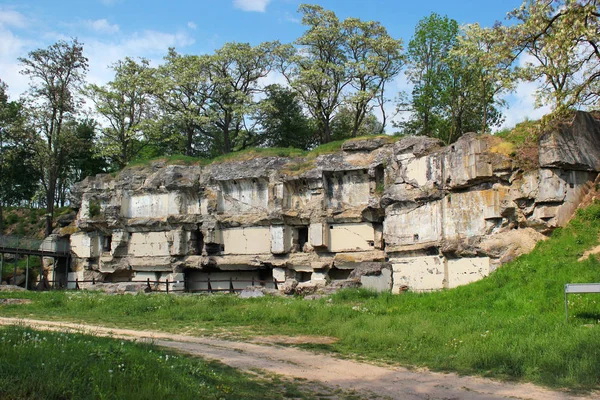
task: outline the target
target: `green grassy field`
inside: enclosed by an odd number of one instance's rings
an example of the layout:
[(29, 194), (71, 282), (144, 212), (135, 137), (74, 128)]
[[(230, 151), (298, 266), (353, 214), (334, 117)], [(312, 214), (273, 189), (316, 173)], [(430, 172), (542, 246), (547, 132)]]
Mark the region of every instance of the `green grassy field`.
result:
[(33, 299), (33, 304), (0, 306), (0, 315), (57, 320), (81, 321), (105, 325), (188, 333), (245, 336), (267, 334), (302, 334), (331, 336), (339, 339), (335, 344), (312, 346), (316, 350), (334, 352), (344, 356), (378, 360), (405, 365), (426, 366), (432, 369), (533, 382), (553, 387), (564, 387), (576, 390), (589, 390), (600, 388), (600, 295), (571, 295), (570, 300), (570, 321), (565, 323), (563, 285), (572, 282), (600, 282), (600, 263), (593, 256), (582, 262), (577, 261), (584, 251), (597, 244), (600, 231), (600, 204), (596, 203), (578, 214), (568, 227), (556, 230), (550, 240), (538, 244), (534, 251), (501, 268), (482, 281), (454, 289), (430, 293), (378, 294), (362, 290), (343, 291), (324, 299), (310, 301), (295, 297), (283, 298), (270, 297), (243, 299), (230, 295), (165, 295), (161, 294), (116, 296), (82, 292), (16, 293), (0, 293), (0, 297), (19, 297)]
[[(290, 398), (299, 399), (328, 398), (328, 389), (304, 382), (285, 381), (275, 377), (261, 378), (241, 372), (217, 362), (212, 362), (163, 350), (153, 345), (75, 334), (43, 332), (19, 327), (0, 328), (0, 398), (4, 400), (21, 399), (167, 399), (281, 399)], [(339, 398), (357, 398), (339, 393)]]

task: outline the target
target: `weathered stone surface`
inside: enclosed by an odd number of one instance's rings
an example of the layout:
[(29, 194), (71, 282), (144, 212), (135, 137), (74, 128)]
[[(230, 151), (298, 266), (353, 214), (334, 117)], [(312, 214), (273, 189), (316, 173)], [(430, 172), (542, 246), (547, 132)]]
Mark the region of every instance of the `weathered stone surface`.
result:
[(370, 138), (357, 140), (352, 140), (345, 142), (342, 146), (342, 150), (347, 152), (356, 151), (363, 151), (370, 152), (383, 146), (388, 143), (388, 139), (381, 137)]
[(294, 294), (295, 290), (299, 283), (294, 279), (286, 279), (286, 281), (279, 285), (279, 290), (281, 290), (284, 294), (289, 295)]
[[(276, 281), (279, 292), (323, 295), (344, 285), (369, 287), (375, 290), (431, 290), (454, 287), (488, 275), (495, 267), (532, 248), (533, 244), (554, 228), (565, 224), (593, 185), (600, 158), (597, 146), (598, 122), (586, 114), (577, 114), (573, 124), (550, 133), (541, 140), (540, 169), (524, 171), (509, 157), (498, 151), (501, 138), (468, 134), (446, 148), (437, 140), (424, 137), (407, 137), (394, 143), (391, 139), (377, 137), (346, 142), (341, 151), (312, 157), (260, 157), (227, 161), (204, 166), (166, 165), (164, 161), (152, 162), (149, 166), (128, 168), (114, 176), (102, 175), (87, 178), (73, 187), (73, 204), (80, 207), (75, 223), (60, 232), (70, 236), (72, 255), (71, 273), (102, 281), (117, 281), (128, 278), (158, 280), (154, 290), (172, 289), (198, 291), (240, 291), (253, 284), (274, 290)], [(46, 243), (55, 246), (62, 236), (56, 235)], [(45, 260), (47, 274), (55, 267)]]
[(239, 294), (239, 298), (246, 299), (251, 298), (255, 298), (264, 297), (265, 295), (261, 289), (262, 288), (253, 287), (249, 287), (240, 292)]
[(539, 146), (539, 162), (541, 167), (550, 168), (560, 168), (573, 170), (600, 171), (600, 122), (588, 113), (577, 111), (572, 124), (563, 124), (551, 131), (541, 136)]

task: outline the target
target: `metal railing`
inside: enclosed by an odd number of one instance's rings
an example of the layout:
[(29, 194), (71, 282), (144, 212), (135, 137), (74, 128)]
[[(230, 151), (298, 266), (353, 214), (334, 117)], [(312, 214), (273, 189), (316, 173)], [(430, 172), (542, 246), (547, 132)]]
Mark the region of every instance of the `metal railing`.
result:
[[(131, 280), (119, 282), (108, 282), (98, 281), (94, 279), (90, 280), (57, 280), (47, 281), (51, 285), (50, 289), (59, 290), (81, 290), (86, 288), (81, 285), (90, 284), (93, 286), (97, 284), (117, 284), (140, 283), (145, 284), (145, 290), (148, 292), (162, 292), (166, 293), (187, 292), (192, 293), (205, 292), (209, 293), (222, 292), (234, 293), (243, 291), (246, 288), (236, 288), (234, 284), (243, 283), (247, 283), (252, 287), (265, 287), (272, 284), (275, 289), (278, 289), (278, 281), (274, 279), (270, 280), (251, 279), (243, 280), (235, 280), (232, 278), (226, 279), (186, 280), (182, 281), (158, 280), (150, 280), (149, 278), (145, 280)], [(206, 287), (190, 289), (190, 285), (195, 283), (206, 284)], [(183, 285), (183, 288), (172, 288), (176, 285), (179, 286)], [(227, 287), (221, 287), (223, 283), (227, 283)], [(164, 289), (159, 288), (164, 287)]]
[(57, 241), (50, 241), (25, 237), (0, 235), (0, 248), (6, 248), (29, 251), (40, 251), (67, 255), (70, 251), (70, 246), (69, 242), (61, 240)]

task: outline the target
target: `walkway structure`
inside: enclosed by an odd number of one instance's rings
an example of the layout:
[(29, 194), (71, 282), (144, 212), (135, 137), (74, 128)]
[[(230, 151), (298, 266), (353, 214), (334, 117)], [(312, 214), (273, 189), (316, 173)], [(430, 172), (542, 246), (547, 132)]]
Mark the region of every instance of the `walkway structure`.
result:
[[(65, 266), (65, 279), (68, 268), (70, 257), (70, 246), (68, 241), (54, 241), (45, 239), (43, 240), (25, 237), (0, 235), (0, 271), (4, 271), (4, 254), (15, 254), (14, 263), (13, 284), (16, 284), (17, 269), (18, 257), (25, 256), (27, 261), (25, 279), (25, 287), (28, 288), (29, 284), (30, 256), (46, 257), (51, 258), (58, 262), (62, 261)], [(55, 285), (55, 272), (56, 268), (53, 268), (53, 274), (52, 278), (53, 286)], [(42, 276), (43, 268), (43, 262), (40, 262), (40, 276)]]

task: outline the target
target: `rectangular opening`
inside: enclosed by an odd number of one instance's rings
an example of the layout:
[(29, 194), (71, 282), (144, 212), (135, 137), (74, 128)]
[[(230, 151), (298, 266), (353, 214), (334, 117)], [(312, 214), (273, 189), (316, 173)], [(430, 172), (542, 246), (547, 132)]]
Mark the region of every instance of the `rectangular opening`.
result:
[(111, 250), (112, 239), (112, 235), (107, 235), (109, 236), (103, 236), (102, 239), (102, 251), (105, 252), (110, 252)]
[(309, 240), (309, 233), (308, 226), (304, 226), (296, 228), (297, 244), (297, 251), (299, 252), (303, 252), (304, 250), (305, 245)]
[(203, 233), (199, 230), (195, 231), (191, 231), (191, 254), (194, 255), (202, 255), (203, 247), (204, 249), (204, 238)]
[(306, 272), (296, 271), (296, 280), (299, 282), (308, 282), (310, 281), (312, 276), (312, 272)]
[(351, 275), (352, 270), (348, 269), (343, 269), (334, 268), (330, 269), (328, 274), (331, 280), (344, 280), (349, 279), (350, 273)]

